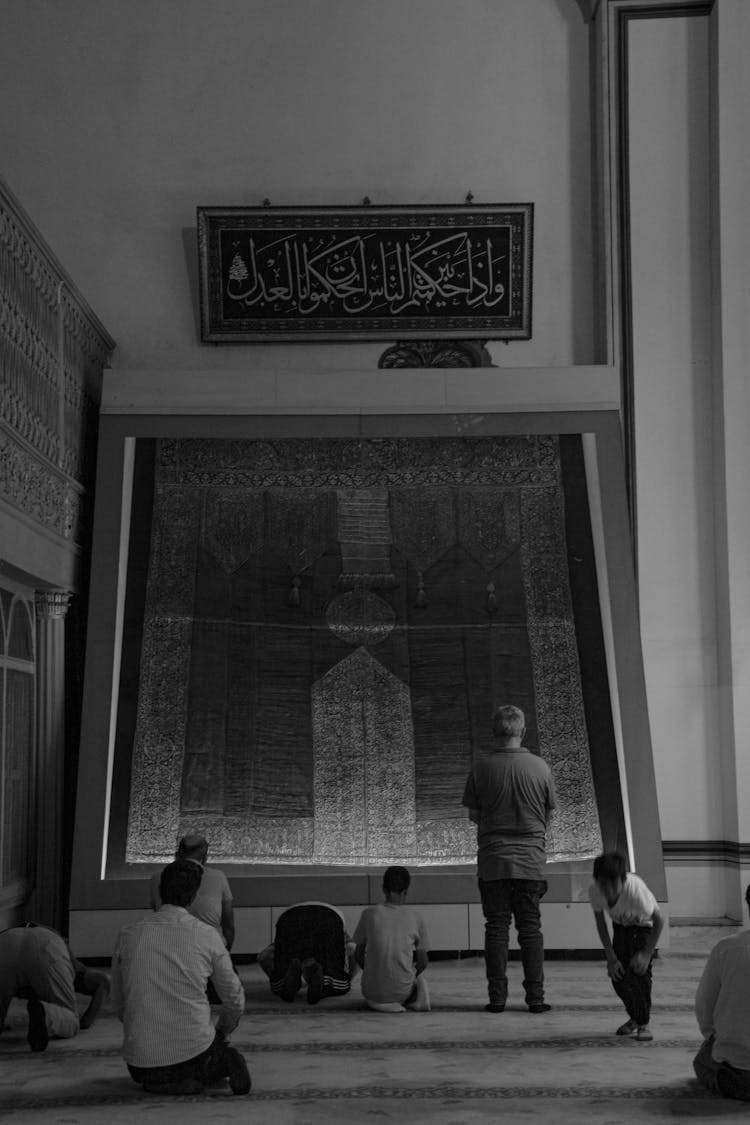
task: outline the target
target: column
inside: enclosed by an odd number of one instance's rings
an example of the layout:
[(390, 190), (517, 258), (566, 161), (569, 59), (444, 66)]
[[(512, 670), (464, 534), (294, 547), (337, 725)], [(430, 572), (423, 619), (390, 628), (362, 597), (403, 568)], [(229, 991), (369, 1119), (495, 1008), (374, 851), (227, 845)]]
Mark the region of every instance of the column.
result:
[(748, 145), (750, 82), (746, 57), (750, 44), (750, 10), (745, 0), (719, 0), (713, 10), (713, 183), (713, 291), (714, 437), (716, 452), (715, 538), (718, 561), (717, 582), (719, 653), (719, 687), (722, 712), (713, 758), (720, 773), (724, 800), (724, 837), (740, 864), (727, 866), (727, 912), (736, 919), (744, 918), (744, 893), (750, 873), (748, 858), (750, 839), (750, 574), (747, 563), (750, 546), (750, 510), (747, 487), (750, 471), (750, 388), (747, 375), (747, 358), (750, 351), (750, 265), (750, 232), (747, 221), (747, 186), (750, 181), (750, 152)]
[(29, 906), (29, 917), (59, 930), (65, 925), (64, 905), (62, 901), (65, 744), (65, 621), (71, 593), (60, 590), (44, 590), (36, 592), (37, 646), (37, 774), (36, 863), (35, 885)]

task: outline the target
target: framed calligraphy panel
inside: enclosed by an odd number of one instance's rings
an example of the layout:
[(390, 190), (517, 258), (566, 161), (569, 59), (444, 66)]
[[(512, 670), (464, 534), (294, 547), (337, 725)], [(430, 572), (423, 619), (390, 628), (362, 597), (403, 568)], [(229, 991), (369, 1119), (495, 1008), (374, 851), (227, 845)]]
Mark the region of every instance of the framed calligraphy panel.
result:
[(197, 213), (201, 303), (201, 334), (203, 342), (237, 342), (342, 339), (403, 339), (438, 338), (529, 339), (531, 335), (531, 282), (533, 203), (481, 205), (390, 207), (199, 207)]

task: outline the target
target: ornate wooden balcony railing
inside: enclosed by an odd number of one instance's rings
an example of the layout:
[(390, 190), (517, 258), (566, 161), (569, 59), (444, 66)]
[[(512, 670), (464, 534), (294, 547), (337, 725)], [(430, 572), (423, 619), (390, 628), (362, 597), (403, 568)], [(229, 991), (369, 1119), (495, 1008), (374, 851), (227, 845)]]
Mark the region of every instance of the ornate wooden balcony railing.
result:
[(8, 188), (0, 180), (0, 498), (66, 540), (81, 540), (81, 499), (92, 475), (102, 371), (115, 345)]

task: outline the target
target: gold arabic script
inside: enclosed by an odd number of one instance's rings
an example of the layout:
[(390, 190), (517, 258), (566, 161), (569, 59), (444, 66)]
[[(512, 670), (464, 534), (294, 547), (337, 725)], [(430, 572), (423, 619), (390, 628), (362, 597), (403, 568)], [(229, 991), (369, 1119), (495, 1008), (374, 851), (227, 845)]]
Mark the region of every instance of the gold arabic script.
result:
[(230, 315), (246, 315), (249, 310), (262, 315), (319, 316), (360, 315), (392, 317), (410, 313), (449, 315), (460, 311), (475, 314), (492, 309), (503, 315), (510, 289), (508, 228), (500, 228), (499, 232), (458, 231), (450, 234), (420, 231), (351, 233), (287, 232), (283, 237), (264, 242), (261, 236), (228, 240), (222, 249), (225, 263), (224, 284)]

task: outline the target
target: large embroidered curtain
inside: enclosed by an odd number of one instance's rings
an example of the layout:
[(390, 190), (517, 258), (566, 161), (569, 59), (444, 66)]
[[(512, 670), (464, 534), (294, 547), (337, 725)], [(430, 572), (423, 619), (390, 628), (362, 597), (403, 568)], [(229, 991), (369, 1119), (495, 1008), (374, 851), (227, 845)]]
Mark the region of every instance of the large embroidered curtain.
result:
[(215, 858), (245, 862), (354, 865), (467, 863), (475, 858), (475, 832), (459, 802), (471, 761), (490, 749), (492, 708), (503, 702), (517, 703), (528, 715), (528, 743), (551, 762), (561, 801), (550, 835), (550, 853), (559, 859), (591, 856), (602, 846), (582, 698), (565, 540), (565, 504), (558, 439), (540, 436), (463, 439), (256, 441), (163, 440), (156, 449), (148, 568), (144, 591), (135, 723), (132, 738), (126, 856), (129, 862), (166, 860), (183, 830), (205, 831)]

